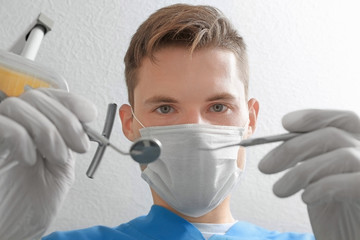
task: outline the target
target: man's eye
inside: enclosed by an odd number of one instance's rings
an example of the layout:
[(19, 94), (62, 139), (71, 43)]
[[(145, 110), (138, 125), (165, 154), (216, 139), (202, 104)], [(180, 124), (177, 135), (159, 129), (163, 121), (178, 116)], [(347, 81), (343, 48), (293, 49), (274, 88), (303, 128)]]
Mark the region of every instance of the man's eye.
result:
[(174, 109), (170, 106), (168, 105), (164, 105), (159, 107), (155, 110), (158, 112), (162, 114), (166, 114), (172, 112), (173, 110)]
[(227, 108), (225, 105), (221, 104), (215, 104), (210, 107), (210, 111), (215, 112), (222, 112), (228, 109)]

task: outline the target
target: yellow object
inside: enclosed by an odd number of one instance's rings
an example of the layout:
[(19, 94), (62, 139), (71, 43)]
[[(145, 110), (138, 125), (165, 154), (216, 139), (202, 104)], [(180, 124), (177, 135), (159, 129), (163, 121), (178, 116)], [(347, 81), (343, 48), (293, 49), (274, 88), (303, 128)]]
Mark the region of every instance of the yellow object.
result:
[(66, 91), (70, 91), (69, 90), (66, 80), (60, 75), (50, 69), (23, 57), (9, 52), (4, 51), (0, 49), (0, 95), (3, 99), (4, 95), (14, 97), (21, 95), (24, 91), (24, 89), (27, 85), (30, 88), (37, 88), (41, 87), (50, 88), (62, 89)]
[(0, 66), (0, 90), (4, 92), (7, 96), (18, 96), (24, 92), (24, 87), (27, 85), (31, 87), (31, 88), (46, 87), (50, 87), (49, 83), (38, 79), (32, 76), (17, 72), (14, 71)]

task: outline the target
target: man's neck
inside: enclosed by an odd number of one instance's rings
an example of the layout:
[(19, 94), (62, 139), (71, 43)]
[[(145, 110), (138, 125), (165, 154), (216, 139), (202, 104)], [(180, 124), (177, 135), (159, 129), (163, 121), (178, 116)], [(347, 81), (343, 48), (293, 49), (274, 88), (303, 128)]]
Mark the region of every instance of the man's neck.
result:
[(202, 216), (198, 217), (193, 217), (187, 216), (177, 211), (167, 204), (156, 192), (151, 189), (152, 194), (154, 203), (156, 205), (162, 206), (163, 207), (183, 218), (188, 221), (194, 223), (209, 223), (216, 224), (231, 223), (235, 222), (234, 218), (232, 216), (230, 209), (230, 196), (229, 196), (218, 206), (214, 209), (208, 213)]

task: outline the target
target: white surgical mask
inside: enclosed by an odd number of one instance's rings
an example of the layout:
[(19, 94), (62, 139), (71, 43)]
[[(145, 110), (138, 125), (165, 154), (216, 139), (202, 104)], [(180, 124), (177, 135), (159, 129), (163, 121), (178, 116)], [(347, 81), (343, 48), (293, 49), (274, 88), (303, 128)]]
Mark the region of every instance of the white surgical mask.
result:
[(185, 215), (193, 217), (199, 217), (209, 212), (215, 208), (228, 196), (239, 181), (243, 170), (237, 167), (237, 156), (239, 147), (232, 147), (215, 150), (203, 150), (240, 142), (245, 128), (230, 126), (206, 125), (199, 124), (185, 124), (179, 125), (148, 127), (140, 129), (140, 133), (142, 137), (148, 137), (157, 138), (162, 144), (162, 151), (159, 159), (147, 165), (146, 169), (142, 173), (142, 177), (160, 197), (164, 200), (174, 209)]

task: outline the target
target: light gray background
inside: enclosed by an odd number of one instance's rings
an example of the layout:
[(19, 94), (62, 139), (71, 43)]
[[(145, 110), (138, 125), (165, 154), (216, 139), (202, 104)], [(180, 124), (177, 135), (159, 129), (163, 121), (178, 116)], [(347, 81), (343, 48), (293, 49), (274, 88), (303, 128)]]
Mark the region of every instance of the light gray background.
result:
[[(358, 1), (313, 0), (291, 1), (280, 0), (178, 1), (169, 0), (153, 1), (127, 0), (77, 1), (35, 0), (31, 1), (13, 0), (0, 0), (0, 48), (5, 50), (18, 49), (15, 44), (41, 11), (55, 20), (54, 29), (44, 39), (36, 61), (49, 67), (61, 74), (67, 79), (71, 91), (88, 97), (95, 103), (99, 111), (98, 119), (90, 125), (101, 130), (108, 102), (115, 102), (119, 104), (127, 103), (127, 95), (124, 82), (123, 69), (123, 58), (132, 35), (140, 24), (156, 9), (178, 2), (213, 5), (219, 8), (228, 16), (245, 39), (248, 47), (251, 71), (250, 96), (257, 98), (260, 102), (259, 123), (256, 136), (279, 133), (284, 131), (281, 126), (281, 117), (289, 111), (306, 108), (326, 108), (347, 109), (360, 113), (359, 94), (360, 18)], [(152, 202), (149, 190), (145, 182), (141, 179), (138, 165), (126, 157), (120, 156), (110, 149), (106, 151), (103, 162), (94, 180), (87, 179), (85, 173), (97, 145), (93, 144), (89, 153), (77, 155), (76, 172), (76, 181), (66, 200), (64, 205), (48, 232), (81, 228), (100, 224), (104, 225), (115, 226), (147, 213)], [(284, 231), (311, 231), (305, 206), (300, 199), (300, 194), (286, 199), (279, 199), (272, 194), (272, 185), (281, 174), (273, 176), (262, 175), (257, 169), (257, 165), (262, 156), (277, 144), (249, 148), (246, 173), (232, 200), (233, 215), (239, 220), (249, 221), (264, 227)], [(120, 122), (117, 117), (111, 140), (126, 150), (130, 144), (122, 135)]]

